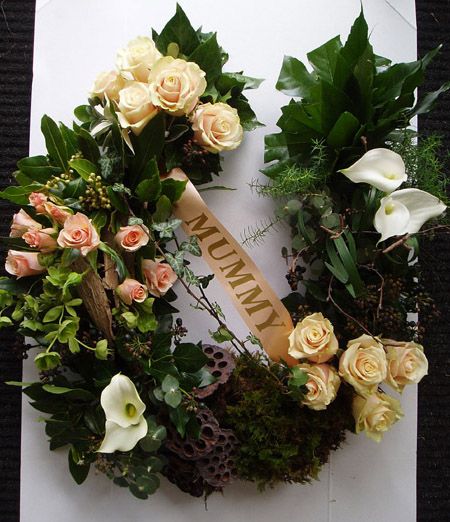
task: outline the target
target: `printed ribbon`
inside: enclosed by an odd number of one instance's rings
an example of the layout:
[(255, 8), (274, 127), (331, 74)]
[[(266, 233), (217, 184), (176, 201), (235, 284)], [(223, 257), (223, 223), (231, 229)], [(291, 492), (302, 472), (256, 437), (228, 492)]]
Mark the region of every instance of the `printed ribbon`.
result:
[(233, 303), (251, 332), (256, 336), (271, 359), (276, 361), (281, 358), (291, 365), (297, 364), (297, 361), (288, 355), (289, 342), (288, 337), (294, 328), (289, 313), (265, 279), (261, 272), (243, 249), (209, 209), (196, 189), (181, 169), (173, 169), (168, 177), (182, 181), (187, 181), (186, 188), (181, 198), (174, 206), (174, 215), (181, 220), (184, 231), (190, 236), (194, 235), (198, 238), (203, 257), (217, 278), (231, 298)]

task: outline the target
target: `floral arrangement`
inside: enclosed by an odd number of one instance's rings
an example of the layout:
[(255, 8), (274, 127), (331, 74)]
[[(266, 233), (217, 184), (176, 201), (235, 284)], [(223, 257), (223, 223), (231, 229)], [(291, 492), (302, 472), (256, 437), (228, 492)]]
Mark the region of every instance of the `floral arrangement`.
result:
[[(416, 102), (414, 92), (435, 52), (414, 63), (393, 65), (372, 51), (363, 14), (357, 19), (344, 46), (338, 36), (307, 55), (312, 71), (295, 58), (285, 57), (277, 87), (293, 97), (279, 121), (280, 133), (266, 137), (267, 183), (254, 182), (257, 193), (281, 199), (281, 205), (269, 227), (284, 220), (292, 230), (292, 244), (281, 252), (289, 267), (287, 278), (293, 292), (282, 300), (292, 319), (286, 354), (272, 361), (262, 350), (255, 331), (242, 341), (235, 336), (220, 307), (206, 296), (213, 275), (197, 275), (189, 266), (189, 256), (202, 256), (200, 234), (181, 241), (175, 234), (182, 221), (172, 216), (188, 189), (188, 180), (167, 174), (181, 168), (195, 185), (204, 183), (220, 172), (221, 152), (237, 149), (245, 132), (260, 125), (242, 91), (259, 86), (260, 80), (222, 70), (228, 58), (214, 34), (194, 29), (180, 6), (161, 32), (135, 39), (117, 55), (117, 70), (100, 74), (94, 83), (88, 104), (74, 109), (78, 121), (70, 128), (45, 116), (41, 121), (48, 154), (19, 160), (15, 179), (19, 185), (6, 188), (0, 196), (21, 206), (13, 217), (5, 268), (12, 277), (0, 279), (0, 327), (13, 328), (33, 343), (24, 345), (23, 357), (32, 349), (40, 380), (20, 384), (36, 409), (46, 414), (45, 424), (51, 450), (68, 447), (69, 471), (80, 485), (93, 467), (142, 500), (157, 490), (162, 475), (189, 494), (199, 497), (220, 490), (236, 478), (255, 482), (261, 488), (281, 482), (308, 483), (345, 439), (346, 431), (363, 432), (376, 441), (402, 416), (399, 400), (382, 390), (386, 384), (396, 393), (427, 375), (427, 361), (420, 343), (424, 320), (435, 313), (431, 298), (421, 290), (418, 256), (418, 235), (446, 230), (445, 225), (422, 226), (445, 211), (445, 178), (437, 156), (438, 140), (433, 137), (418, 142), (408, 125), (412, 117), (429, 110), (446, 85)], [(197, 308), (213, 316), (219, 327), (210, 334), (216, 345), (191, 340), (175, 302), (177, 287), (189, 294)], [(246, 241), (261, 239), (264, 229), (247, 234)], [(410, 315), (419, 312), (420, 321)]]

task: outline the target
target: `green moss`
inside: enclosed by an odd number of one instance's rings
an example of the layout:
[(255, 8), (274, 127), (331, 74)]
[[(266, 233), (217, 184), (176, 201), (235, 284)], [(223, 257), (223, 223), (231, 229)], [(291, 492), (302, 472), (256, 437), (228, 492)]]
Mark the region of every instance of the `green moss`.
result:
[(223, 413), (222, 422), (232, 428), (241, 442), (239, 453), (236, 460), (239, 477), (256, 483), (260, 489), (282, 482), (306, 483), (317, 477), (321, 467), (328, 460), (330, 451), (338, 448), (345, 438), (345, 431), (353, 428), (354, 422), (351, 413), (351, 391), (343, 385), (336, 400), (324, 411), (314, 411), (300, 405), (283, 385), (282, 365), (272, 365), (272, 373), (268, 372), (262, 361), (257, 358), (240, 357), (225, 398), (227, 405)]

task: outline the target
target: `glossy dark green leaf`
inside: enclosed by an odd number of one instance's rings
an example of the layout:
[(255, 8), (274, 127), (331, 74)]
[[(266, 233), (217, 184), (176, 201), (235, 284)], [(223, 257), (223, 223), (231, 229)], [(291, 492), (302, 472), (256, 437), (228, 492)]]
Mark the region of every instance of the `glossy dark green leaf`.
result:
[(200, 347), (191, 343), (183, 343), (178, 345), (177, 345), (173, 353), (174, 359), (177, 366), (180, 371), (185, 372), (194, 373), (198, 371), (208, 362), (208, 358)]
[(177, 4), (176, 13), (169, 21), (158, 36), (154, 32), (155, 42), (162, 54), (166, 55), (169, 44), (174, 43), (178, 44), (178, 45), (182, 54), (189, 56), (199, 45), (200, 41), (196, 32), (180, 5)]
[(44, 115), (41, 120), (41, 130), (44, 136), (48, 153), (55, 165), (59, 167), (64, 171), (67, 169), (68, 154), (66, 145), (58, 126), (51, 118), (46, 115)]
[(315, 79), (308, 71), (303, 63), (296, 58), (289, 56), (284, 56), (283, 63), (276, 86), (276, 88), (285, 94), (291, 96), (304, 98), (309, 96), (311, 87), (315, 85)]
[(189, 57), (189, 61), (193, 62), (199, 65), (200, 69), (206, 73), (206, 79), (208, 83), (213, 82), (221, 74), (222, 66), (222, 60), (221, 49), (217, 42), (217, 37), (215, 33), (211, 35), (211, 37), (199, 45)]
[(134, 157), (131, 162), (130, 166), (132, 177), (131, 181), (140, 179), (149, 163), (153, 159), (158, 160), (164, 148), (165, 132), (165, 117), (164, 113), (160, 113), (149, 122), (139, 136), (133, 136), (131, 138), (134, 150)]
[(74, 460), (72, 451), (69, 451), (68, 455), (69, 469), (72, 476), (76, 483), (80, 485), (85, 481), (89, 473), (90, 468), (90, 464), (79, 463)]
[(350, 146), (353, 142), (358, 129), (360, 128), (360, 122), (354, 115), (349, 112), (345, 111), (339, 117), (327, 137), (327, 142), (332, 148), (338, 149), (346, 146)]
[(62, 171), (61, 167), (50, 166), (47, 156), (36, 156), (24, 158), (18, 161), (17, 165), (21, 172), (23, 173), (34, 181), (45, 184), (51, 176), (59, 175)]

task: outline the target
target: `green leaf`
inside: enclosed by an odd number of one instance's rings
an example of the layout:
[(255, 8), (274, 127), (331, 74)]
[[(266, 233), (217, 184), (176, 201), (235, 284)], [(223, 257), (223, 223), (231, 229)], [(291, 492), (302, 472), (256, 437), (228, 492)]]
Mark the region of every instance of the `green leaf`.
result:
[(366, 20), (365, 20), (362, 8), (360, 14), (353, 24), (347, 40), (342, 50), (342, 55), (351, 68), (355, 66), (359, 60), (359, 59), (364, 53), (368, 44), (368, 28)]
[(10, 201), (19, 205), (28, 205), (29, 203), (28, 197), (31, 192), (37, 192), (42, 189), (43, 185), (39, 183), (35, 183), (24, 187), (18, 186), (8, 186), (5, 190), (0, 192), (0, 198)]
[(95, 357), (100, 360), (107, 360), (109, 351), (108, 350), (108, 342), (106, 339), (102, 339), (96, 343), (95, 352)]
[(345, 111), (339, 117), (327, 137), (327, 142), (329, 146), (338, 149), (342, 148), (346, 146), (351, 146), (354, 140), (355, 135), (360, 127), (360, 122), (354, 115), (349, 112)]
[(112, 206), (122, 214), (128, 214), (128, 207), (122, 194), (122, 193), (115, 191), (113, 186), (108, 186), (107, 190), (108, 196)]
[(74, 459), (72, 448), (68, 454), (69, 469), (72, 477), (78, 485), (82, 484), (86, 479), (89, 473), (90, 468), (90, 464), (86, 464), (82, 462), (76, 462)]
[(169, 199), (173, 204), (180, 199), (186, 187), (187, 181), (180, 181), (172, 179), (167, 179), (161, 182), (161, 194)]
[(450, 89), (450, 82), (445, 82), (440, 88), (435, 91), (427, 93), (423, 96), (412, 110), (412, 111), (408, 113), (408, 118), (410, 119), (417, 115), (425, 114), (429, 112), (433, 109), (438, 98), (442, 94)]
[(199, 45), (189, 57), (189, 61), (194, 62), (206, 73), (206, 78), (208, 83), (213, 83), (216, 78), (221, 74), (222, 68), (222, 54), (221, 49), (217, 42), (217, 36), (215, 32), (208, 39)]
[(290, 369), (291, 376), (289, 380), (289, 386), (298, 387), (304, 386), (308, 381), (308, 374), (304, 371), (295, 366)]
[(196, 32), (180, 5), (177, 4), (176, 13), (169, 21), (159, 35), (155, 40), (157, 47), (162, 54), (166, 55), (168, 47), (171, 43), (177, 43), (182, 54), (189, 56), (199, 45), (200, 41)]
[(225, 342), (230, 341), (234, 338), (232, 334), (224, 327), (220, 327), (217, 331), (213, 332), (211, 331), (209, 332), (211, 336), (216, 342), (221, 343)]
[(49, 384), (44, 384), (42, 387), (43, 390), (53, 395), (70, 395), (74, 399), (89, 401), (94, 400), (94, 395), (88, 391), (81, 388), (72, 388), (57, 386)]
[(13, 322), (10, 318), (5, 316), (1, 316), (0, 319), (0, 328), (7, 327), (5, 326), (10, 326), (14, 323)]
[(83, 195), (86, 191), (87, 186), (85, 181), (81, 176), (68, 182), (65, 186), (63, 193), (63, 198), (69, 198), (76, 199)]
[(64, 344), (68, 342), (70, 338), (75, 336), (78, 330), (79, 322), (78, 318), (76, 319), (67, 319), (62, 322), (59, 328), (58, 335), (58, 341)]
[(51, 118), (46, 115), (44, 115), (41, 120), (41, 130), (44, 136), (47, 149), (50, 157), (55, 163), (59, 167), (65, 172), (67, 169), (67, 165), (68, 155), (66, 146), (60, 130), (58, 126)]
[(167, 196), (163, 195), (158, 199), (156, 205), (156, 209), (152, 216), (154, 222), (156, 223), (165, 222), (171, 216), (172, 210), (172, 205), (170, 200)]
[(169, 414), (170, 419), (175, 426), (180, 436), (184, 438), (186, 431), (186, 427), (190, 419), (190, 415), (185, 409), (185, 408), (181, 406), (175, 409), (170, 409)]
[(237, 109), (240, 120), (242, 126), (245, 131), (250, 131), (265, 125), (258, 121), (255, 113), (248, 102), (243, 96), (229, 103)]
[(164, 400), (166, 404), (173, 408), (177, 408), (180, 404), (182, 400), (182, 395), (180, 391), (178, 390), (170, 390), (164, 394)]
[(97, 174), (97, 168), (95, 164), (88, 160), (84, 159), (75, 159), (69, 161), (70, 167), (76, 171), (85, 181), (89, 181), (89, 177), (92, 173)]
[(60, 355), (56, 352), (44, 352), (39, 354), (35, 357), (34, 361), (37, 367), (41, 371), (47, 371), (55, 368), (61, 364), (61, 359)]
[(315, 72), (319, 75), (321, 79), (328, 81), (331, 84), (333, 84), (338, 54), (342, 46), (342, 44), (339, 36), (336, 36), (321, 46), (310, 52), (307, 55), (308, 60), (313, 67)]
[(132, 140), (135, 156), (130, 164), (130, 168), (132, 177), (131, 181), (140, 179), (151, 159), (158, 160), (164, 148), (165, 132), (165, 118), (164, 113), (160, 113), (149, 122), (139, 136), (132, 136)]
[(183, 220), (177, 219), (171, 219), (166, 222), (156, 223), (152, 224), (152, 229), (158, 232), (160, 237), (169, 239), (173, 237), (174, 232), (181, 224)]
[(208, 362), (208, 358), (200, 347), (191, 343), (182, 343), (177, 345), (173, 353), (174, 360), (178, 369), (182, 372), (194, 373), (198, 371)]
[(78, 143), (76, 135), (74, 131), (62, 123), (60, 122), (59, 126), (63, 138), (65, 143), (66, 143), (68, 158), (70, 158), (78, 152)]
[(44, 324), (45, 323), (52, 322), (59, 318), (64, 309), (64, 306), (60, 305), (48, 310), (43, 319)]
[(104, 242), (100, 242), (99, 249), (108, 255), (112, 260), (115, 264), (115, 266), (120, 282), (124, 280), (128, 273), (125, 265), (121, 257), (117, 252)]
[(35, 156), (24, 158), (18, 161), (17, 165), (21, 172), (33, 180), (45, 184), (51, 176), (59, 175), (63, 170), (59, 167), (50, 166), (47, 157), (43, 156)]
[(166, 393), (170, 391), (175, 391), (179, 389), (179, 383), (178, 379), (177, 379), (171, 375), (167, 375), (163, 380), (161, 386), (162, 392)]
[(315, 85), (316, 81), (312, 75), (307, 70), (304, 64), (296, 58), (288, 56), (284, 56), (283, 63), (276, 86), (276, 88), (287, 95), (301, 98), (309, 96), (311, 87)]
[(145, 170), (144, 175), (146, 179), (141, 180), (135, 190), (136, 195), (141, 202), (152, 202), (158, 200), (161, 194), (161, 182), (158, 167), (154, 158), (148, 164)]
[(77, 132), (77, 136), (79, 147), (85, 159), (90, 161), (95, 164), (99, 161), (100, 155), (99, 147), (96, 142), (92, 135), (85, 129), (79, 128)]

